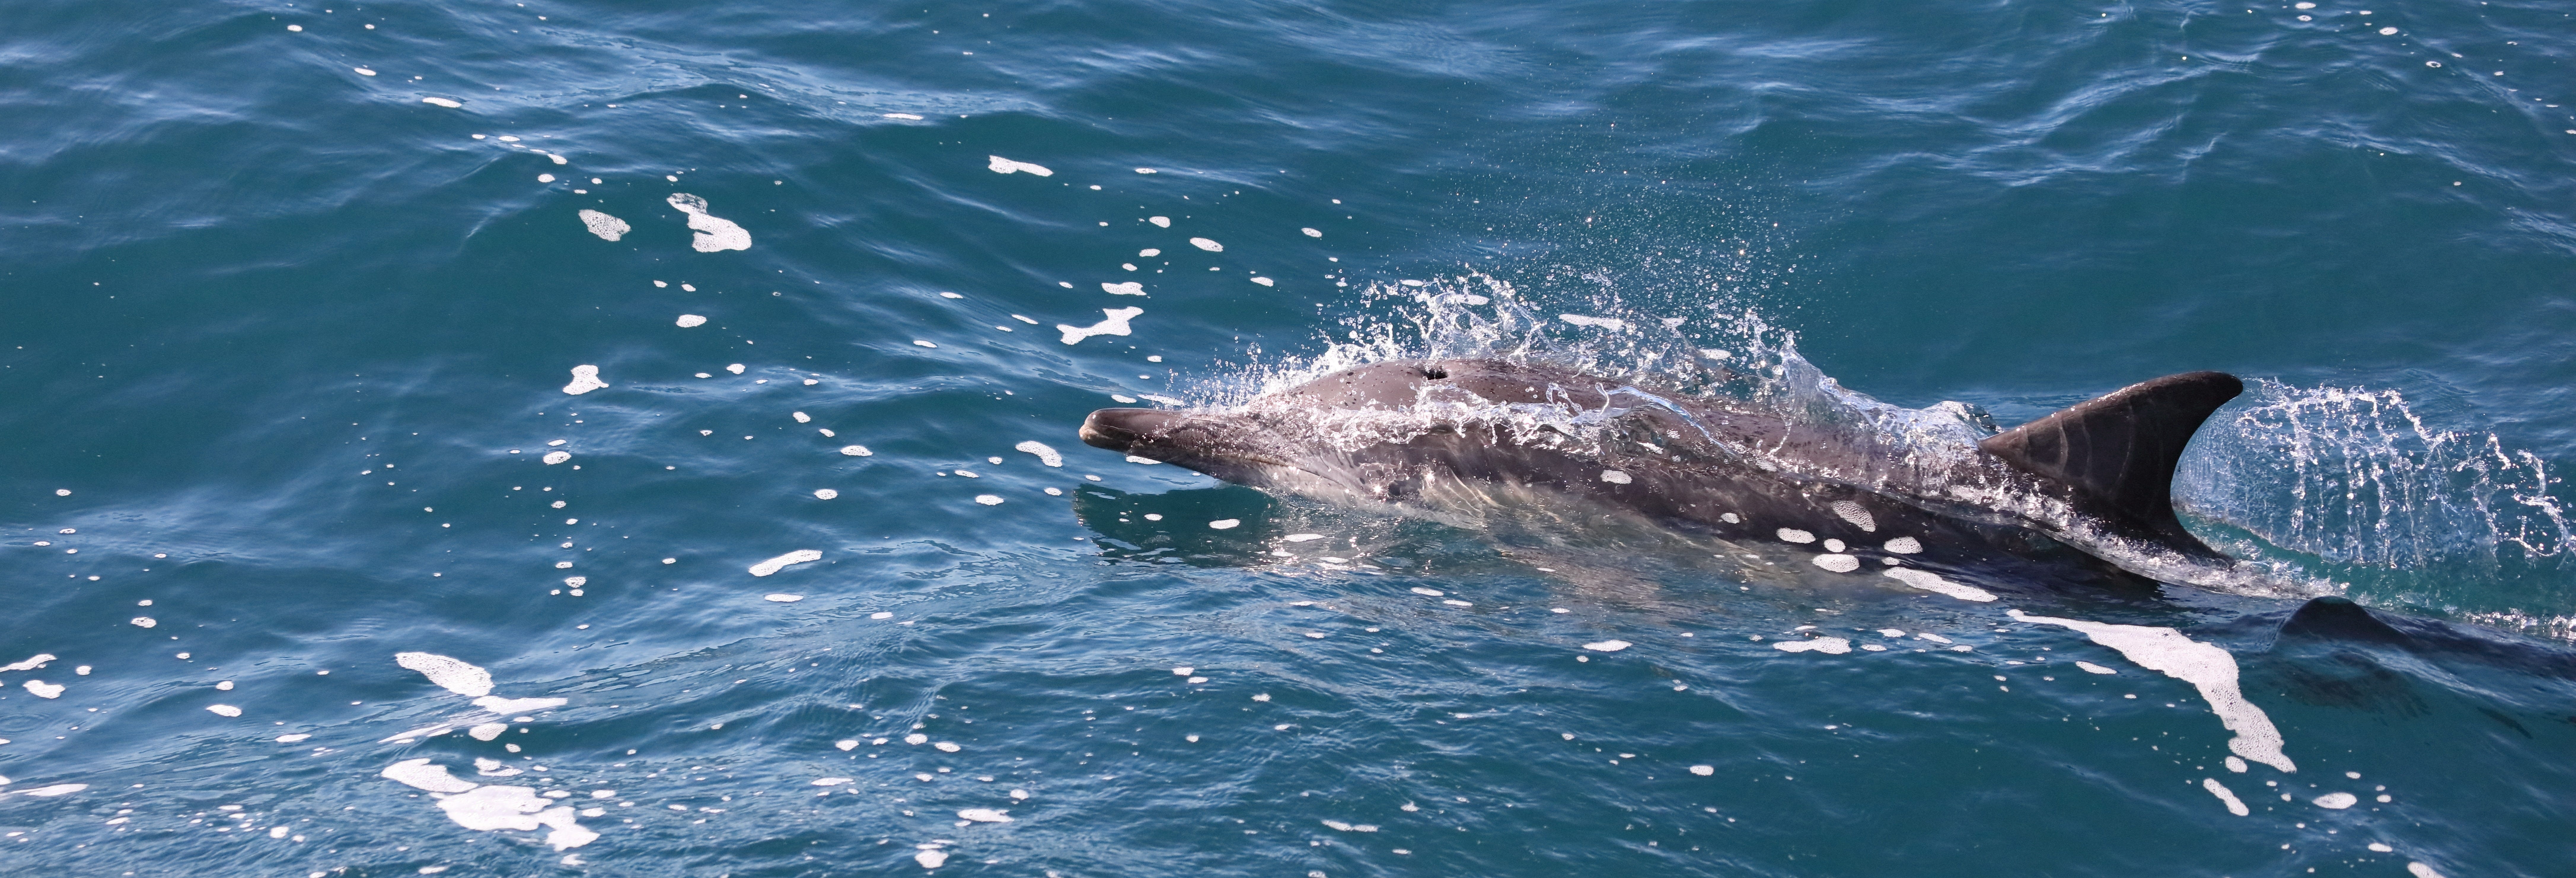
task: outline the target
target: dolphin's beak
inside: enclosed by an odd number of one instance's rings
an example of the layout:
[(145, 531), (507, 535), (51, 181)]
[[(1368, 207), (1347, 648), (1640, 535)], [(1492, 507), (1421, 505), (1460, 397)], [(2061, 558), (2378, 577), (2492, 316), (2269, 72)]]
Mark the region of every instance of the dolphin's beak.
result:
[(1099, 409), (1087, 417), (1078, 434), (1086, 444), (1154, 461), (1174, 464), (1228, 481), (1256, 485), (1266, 482), (1266, 468), (1294, 465), (1262, 450), (1258, 426), (1229, 415), (1133, 408)]
[(1095, 411), (1088, 416), (1079, 431), (1079, 436), (1087, 445), (1134, 455), (1150, 438), (1168, 434), (1180, 417), (1173, 413), (1149, 409), (1127, 408), (1112, 408)]

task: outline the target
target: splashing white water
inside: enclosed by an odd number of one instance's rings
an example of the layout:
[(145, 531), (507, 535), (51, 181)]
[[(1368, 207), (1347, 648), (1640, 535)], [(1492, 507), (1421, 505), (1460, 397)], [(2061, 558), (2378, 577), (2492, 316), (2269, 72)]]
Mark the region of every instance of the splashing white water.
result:
[(2502, 550), (2533, 558), (2558, 557), (2576, 545), (2576, 531), (2541, 458), (2527, 451), (2507, 448), (2494, 434), (2445, 430), (2427, 424), (2398, 391), (2333, 388), (2304, 389), (2263, 381), (2248, 390), (2251, 404), (2211, 420), (2195, 440), (2195, 451), (2177, 474), (2177, 494), (2193, 511), (2252, 531), (2275, 544), (2338, 562), (2385, 567), (2414, 567), (2462, 556), (2493, 556)]
[(2293, 563), (2323, 566), (2363, 603), (2404, 606), (2483, 625), (2561, 640), (2576, 640), (2576, 594), (2527, 587), (2529, 571), (2561, 572), (2576, 561), (2576, 527), (2545, 460), (2484, 431), (2444, 429), (2395, 390), (2293, 387), (2258, 381), (2244, 399), (2203, 426), (2175, 477), (2177, 507), (2251, 535), (2220, 544), (2239, 555), (2279, 554), (2271, 546), (2314, 558)]

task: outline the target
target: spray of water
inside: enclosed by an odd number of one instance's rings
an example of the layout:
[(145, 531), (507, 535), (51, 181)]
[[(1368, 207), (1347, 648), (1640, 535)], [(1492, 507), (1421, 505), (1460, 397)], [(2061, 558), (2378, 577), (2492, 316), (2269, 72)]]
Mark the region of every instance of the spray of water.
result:
[(1795, 390), (1793, 379), (1814, 371), (1795, 355), (1794, 335), (1771, 324), (1753, 308), (1719, 303), (1679, 316), (1646, 314), (1605, 293), (1577, 306), (1544, 307), (1521, 294), (1510, 281), (1472, 270), (1452, 277), (1371, 284), (1362, 292), (1362, 305), (1321, 340), (1322, 351), (1309, 355), (1291, 354), (1263, 363), (1257, 353), (1246, 367), (1192, 389), (1196, 398), (1217, 405), (1238, 404), (1263, 393), (1289, 388), (1338, 370), (1394, 359), (1483, 357), (1553, 362), (1608, 379), (1640, 379), (1697, 393), (1722, 393), (1753, 401), (1783, 400)]
[(2484, 432), (2446, 430), (2430, 425), (2398, 391), (2331, 387), (2303, 388), (2259, 381), (2242, 400), (2204, 426), (2176, 479), (2176, 499), (2194, 515), (2245, 531), (2261, 543), (2232, 546), (2239, 554), (2283, 550), (2313, 557), (2311, 563), (2350, 583), (2357, 599), (2450, 614), (2462, 619), (2559, 639), (2576, 639), (2576, 605), (2558, 575), (2576, 555), (2576, 530), (2544, 460)]
[(2195, 512), (2245, 528), (2278, 545), (2341, 563), (2403, 569), (2463, 558), (2496, 560), (2554, 558), (2567, 553), (2576, 536), (2543, 461), (2529, 452), (2509, 449), (2493, 434), (2457, 432), (2429, 427), (2397, 391), (2332, 388), (2302, 389), (2264, 381), (2255, 386), (2251, 403), (2213, 420), (2199, 440), (2208, 450), (2186, 459), (2178, 491)]

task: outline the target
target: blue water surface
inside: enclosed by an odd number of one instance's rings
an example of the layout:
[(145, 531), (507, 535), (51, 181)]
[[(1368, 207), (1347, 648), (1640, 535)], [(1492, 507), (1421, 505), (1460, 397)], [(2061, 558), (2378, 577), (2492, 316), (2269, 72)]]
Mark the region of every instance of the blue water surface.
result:
[[(2576, 389), (2576, 13), (2553, 3), (2274, 4), (1045, 2), (1016, 4), (36, 2), (0, 11), (0, 293), (0, 812), (0, 874), (120, 876), (1559, 875), (2560, 876), (2576, 870), (2576, 576), (2567, 565)], [(2177, 502), (2210, 542), (2276, 571), (2276, 589), (2134, 588), (1997, 576), (1984, 603), (1728, 558), (1685, 533), (1547, 512), (1488, 529), (1280, 497), (1081, 445), (1073, 430), (1095, 407), (1233, 401), (1341, 357), (1430, 351), (1425, 302), (1504, 290), (1529, 314), (1620, 318), (1626, 329), (1556, 319), (1499, 342), (1611, 373), (1657, 366), (1647, 353), (1768, 337), (1841, 386), (1907, 408), (1962, 401), (2009, 426), (2157, 374), (2217, 368), (2253, 386), (2204, 428), (2177, 482)], [(2148, 626), (2221, 649), (2295, 768), (2227, 765), (2234, 737), (2204, 690), (2072, 629), (2032, 617)], [(2406, 632), (2403, 643), (2279, 630), (2308, 596), (2349, 596)]]

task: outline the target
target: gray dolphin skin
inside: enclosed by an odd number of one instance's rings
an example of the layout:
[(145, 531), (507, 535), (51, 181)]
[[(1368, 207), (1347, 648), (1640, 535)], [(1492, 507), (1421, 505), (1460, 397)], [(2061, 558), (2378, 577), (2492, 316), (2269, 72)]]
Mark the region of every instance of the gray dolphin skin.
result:
[(1785, 543), (1817, 554), (1816, 566), (1844, 572), (1879, 566), (1901, 579), (1916, 566), (1955, 567), (2004, 555), (2028, 556), (2063, 544), (2149, 578), (2176, 565), (2222, 566), (2231, 562), (2184, 530), (2168, 499), (2176, 462), (2201, 422), (2244, 388), (2236, 378), (2216, 371), (2180, 374), (2138, 383), (1977, 442), (1889, 443), (1868, 425), (1795, 417), (1743, 401), (1690, 395), (1629, 379), (1597, 377), (1554, 365), (1497, 359), (1391, 360), (1344, 370), (1222, 410), (1102, 409), (1086, 418), (1079, 435), (1089, 445), (1180, 466), (1238, 484), (1356, 506), (1388, 506), (1431, 514), (1530, 496), (1566, 495), (1736, 541)]

